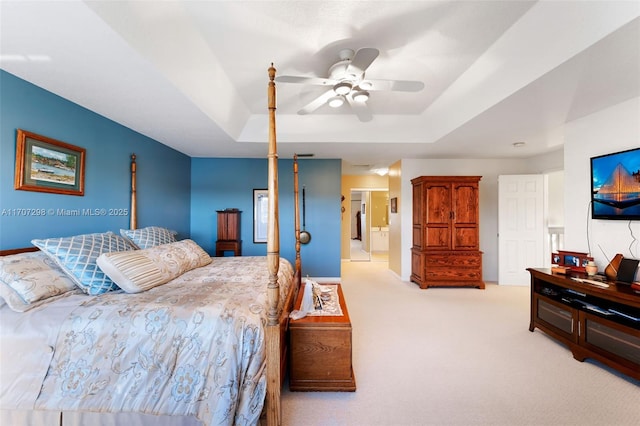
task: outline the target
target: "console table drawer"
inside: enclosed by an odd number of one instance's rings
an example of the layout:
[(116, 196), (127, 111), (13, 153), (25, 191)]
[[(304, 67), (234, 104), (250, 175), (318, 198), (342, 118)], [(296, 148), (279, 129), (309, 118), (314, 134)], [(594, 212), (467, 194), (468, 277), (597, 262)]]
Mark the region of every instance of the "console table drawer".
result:
[(605, 351), (630, 361), (636, 365), (640, 365), (640, 330), (631, 331), (630, 329), (620, 330), (615, 323), (611, 323), (611, 326), (605, 324), (605, 321), (587, 316), (584, 320), (585, 327), (584, 336), (584, 343), (589, 346), (605, 350)]
[(556, 328), (560, 331), (565, 333), (573, 340), (573, 333), (574, 321), (572, 311), (561, 305), (548, 302), (540, 297), (537, 297), (537, 307), (536, 312), (537, 318), (543, 321), (549, 325)]

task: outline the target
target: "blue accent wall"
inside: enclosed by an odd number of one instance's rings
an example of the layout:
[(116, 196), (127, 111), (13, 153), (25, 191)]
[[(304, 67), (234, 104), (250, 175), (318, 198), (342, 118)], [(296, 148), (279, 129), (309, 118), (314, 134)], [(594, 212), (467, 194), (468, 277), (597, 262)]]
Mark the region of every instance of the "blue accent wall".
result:
[[(31, 246), (30, 239), (73, 235), (82, 233), (111, 231), (119, 233), (120, 228), (129, 228), (129, 216), (119, 215), (121, 209), (130, 209), (130, 154), (135, 153), (138, 159), (137, 177), (138, 197), (138, 227), (157, 225), (176, 230), (181, 238), (190, 237), (191, 158), (156, 141), (12, 75), (0, 69), (0, 212), (0, 249), (6, 249)], [(85, 196), (64, 195), (18, 190), (14, 190), (14, 179), (17, 129), (25, 130), (81, 147), (86, 149), (85, 180)], [(106, 209), (107, 216), (66, 216), (57, 213), (61, 210)], [(47, 216), (24, 216), (25, 209), (46, 209)], [(112, 208), (115, 215), (107, 215)]]
[[(191, 158), (156, 141), (12, 75), (0, 69), (0, 214), (0, 250), (30, 246), (30, 239), (74, 235), (83, 233), (112, 231), (118, 233), (120, 229), (129, 227), (129, 216), (64, 216), (58, 211), (92, 209), (118, 210), (130, 209), (130, 154), (137, 154), (138, 227), (154, 225), (177, 230), (180, 238), (191, 238), (213, 255), (217, 232), (216, 211), (235, 207), (242, 211), (241, 231), (243, 243), (243, 255), (266, 255), (266, 243), (253, 243), (253, 189), (267, 189), (267, 159)], [(341, 160), (299, 160), (299, 184), (306, 187), (306, 230), (312, 234), (311, 243), (301, 246), (303, 276), (340, 277), (340, 232)], [(18, 190), (13, 189), (14, 179), (17, 129), (25, 130), (81, 147), (86, 149), (85, 182), (85, 196), (74, 196)], [(280, 235), (281, 255), (294, 263), (295, 251), (292, 159), (280, 159), (279, 164)], [(47, 216), (20, 215), (26, 209), (47, 210)]]
[[(241, 234), (243, 255), (266, 255), (266, 243), (253, 243), (253, 189), (266, 189), (268, 168), (267, 159), (193, 158), (191, 170), (191, 236), (210, 254), (214, 255), (217, 236), (217, 211), (232, 207), (241, 210)], [(302, 274), (314, 277), (340, 277), (341, 256), (340, 251), (340, 234), (341, 160), (306, 160), (299, 160), (299, 178), (300, 192), (305, 185), (306, 193), (306, 229), (312, 236), (311, 243), (301, 246)], [(279, 190), (280, 254), (294, 264), (295, 251), (293, 185), (293, 160), (281, 158), (278, 162)]]

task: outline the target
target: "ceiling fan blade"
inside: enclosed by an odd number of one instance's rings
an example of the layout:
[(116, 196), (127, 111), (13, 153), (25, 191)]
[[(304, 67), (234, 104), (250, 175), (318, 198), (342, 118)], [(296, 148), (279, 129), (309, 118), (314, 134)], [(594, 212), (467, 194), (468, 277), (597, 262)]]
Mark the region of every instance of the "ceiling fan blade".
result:
[(378, 91), (385, 90), (392, 91), (415, 92), (421, 91), (425, 86), (423, 82), (419, 81), (391, 80), (367, 80), (365, 81), (371, 83), (372, 87), (365, 89), (372, 91)]
[(297, 112), (299, 115), (303, 115), (311, 113), (327, 102), (331, 97), (335, 96), (335, 92), (331, 89), (316, 98)]
[(361, 122), (368, 122), (372, 120), (373, 116), (366, 103), (367, 102), (358, 102), (354, 100), (350, 94), (346, 96), (347, 101)]
[(374, 48), (360, 48), (355, 54), (346, 70), (347, 75), (352, 75), (355, 77), (359, 76), (366, 71), (366, 70), (371, 64), (379, 55), (379, 50)]
[(294, 83), (314, 85), (321, 85), (332, 86), (338, 82), (335, 80), (324, 78), (314, 77), (294, 76), (290, 76), (285, 75), (281, 76), (277, 76), (275, 79), (276, 82), (289, 83)]

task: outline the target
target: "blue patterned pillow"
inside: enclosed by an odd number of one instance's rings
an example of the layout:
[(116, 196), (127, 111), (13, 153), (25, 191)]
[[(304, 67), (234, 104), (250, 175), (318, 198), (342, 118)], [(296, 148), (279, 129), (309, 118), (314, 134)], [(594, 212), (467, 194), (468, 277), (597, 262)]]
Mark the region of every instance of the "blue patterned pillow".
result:
[(139, 229), (131, 230), (120, 229), (120, 234), (126, 238), (138, 248), (141, 249), (145, 249), (157, 246), (176, 242), (176, 232), (162, 227), (151, 226)]
[(54, 260), (85, 293), (95, 295), (118, 289), (115, 283), (103, 273), (96, 263), (96, 259), (103, 253), (130, 250), (134, 249), (126, 239), (111, 232), (87, 234), (61, 238), (37, 239), (30, 241), (36, 246)]

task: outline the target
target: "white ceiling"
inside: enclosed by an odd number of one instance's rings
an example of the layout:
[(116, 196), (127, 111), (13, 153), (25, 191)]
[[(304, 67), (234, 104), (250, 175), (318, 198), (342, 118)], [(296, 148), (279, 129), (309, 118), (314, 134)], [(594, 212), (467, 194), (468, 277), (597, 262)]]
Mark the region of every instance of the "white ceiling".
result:
[[(426, 88), (416, 93), (373, 91), (368, 102), (374, 120), (361, 123), (347, 105), (335, 110), (323, 105), (311, 115), (297, 115), (299, 109), (326, 90), (321, 87), (277, 82), (277, 129), (280, 158), (291, 158), (294, 153), (314, 153), (317, 158), (343, 158), (344, 173), (358, 173), (370, 166), (385, 166), (403, 158), (524, 158), (561, 148), (562, 124), (640, 95), (640, 1), (144, 1), (0, 1), (0, 68), (194, 157), (265, 157), (267, 148), (267, 69), (273, 61), (277, 74), (328, 77), (328, 68), (337, 61), (341, 48), (376, 47), (381, 53), (366, 72), (370, 79), (423, 80)], [(527, 143), (522, 149), (511, 146), (520, 140)]]

